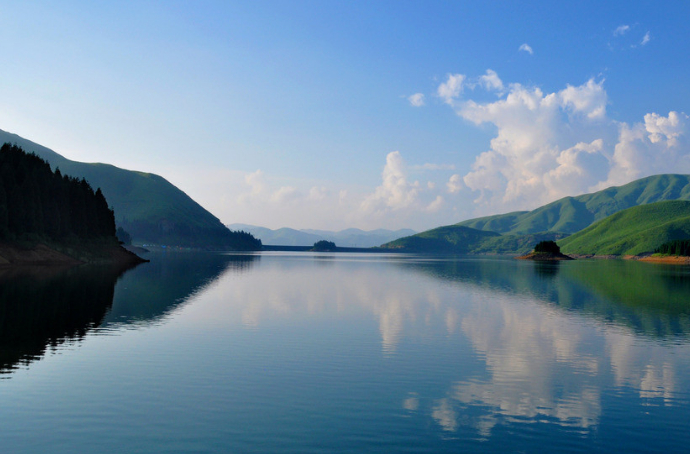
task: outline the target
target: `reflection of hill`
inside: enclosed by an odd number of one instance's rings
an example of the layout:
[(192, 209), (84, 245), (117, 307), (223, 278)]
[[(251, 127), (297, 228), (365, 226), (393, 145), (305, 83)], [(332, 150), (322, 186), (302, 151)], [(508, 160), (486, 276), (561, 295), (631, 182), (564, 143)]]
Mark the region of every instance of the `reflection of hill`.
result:
[(152, 261), (137, 268), (123, 276), (115, 290), (112, 308), (105, 318), (104, 323), (151, 323), (163, 317), (188, 300), (189, 296), (198, 292), (214, 281), (227, 270), (238, 272), (248, 270), (259, 257), (258, 255), (241, 255), (195, 252), (175, 252), (173, 253), (154, 254), (146, 257)]
[(646, 336), (657, 337), (690, 336), (690, 274), (678, 268), (662, 267), (630, 261), (607, 260), (601, 261), (580, 261), (564, 264), (517, 263), (511, 260), (468, 260), (413, 262), (400, 262), (407, 267), (411, 267), (440, 279), (478, 285), (510, 293), (527, 294), (565, 310), (576, 311), (603, 321), (629, 327)]
[(67, 341), (80, 339), (92, 328), (99, 325), (112, 302), (114, 287), (118, 277), (124, 271), (102, 266), (90, 266), (66, 269), (51, 267), (36, 267), (0, 270), (0, 373), (14, 369), (19, 364), (26, 364), (41, 357), (49, 346), (55, 346)]

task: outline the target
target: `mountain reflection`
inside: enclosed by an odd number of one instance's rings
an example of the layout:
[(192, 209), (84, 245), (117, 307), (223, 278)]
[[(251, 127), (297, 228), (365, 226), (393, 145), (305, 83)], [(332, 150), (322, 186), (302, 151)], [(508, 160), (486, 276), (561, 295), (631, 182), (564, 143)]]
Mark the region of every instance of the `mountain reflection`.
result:
[(157, 322), (188, 301), (194, 295), (202, 291), (219, 278), (224, 272), (241, 273), (250, 269), (259, 258), (256, 254), (233, 254), (190, 252), (170, 252), (162, 254), (154, 254), (149, 257), (150, 262), (131, 271), (122, 277), (115, 289), (112, 308), (104, 319), (104, 325), (123, 324), (149, 324)]
[(62, 343), (80, 339), (91, 329), (100, 324), (112, 303), (115, 283), (124, 270), (101, 266), (83, 266), (74, 268), (34, 267), (0, 270), (0, 373), (6, 373), (14, 369), (19, 365), (25, 365), (42, 356), (48, 347), (53, 348)]
[(91, 330), (105, 326), (154, 323), (204, 289), (226, 271), (240, 272), (248, 270), (257, 256), (202, 253), (170, 253), (165, 255), (153, 254), (150, 262), (128, 270), (104, 266), (82, 266), (69, 268), (49, 267), (28, 267), (16, 269), (0, 269), (0, 374), (7, 373), (42, 357), (47, 350), (68, 342), (79, 341)]
[(584, 261), (563, 263), (517, 262), (503, 259), (487, 260), (468, 259), (464, 260), (445, 260), (414, 262), (401, 262), (401, 265), (446, 281), (465, 283), (499, 291), (533, 297), (542, 302), (569, 311), (576, 311), (604, 322), (632, 328), (637, 334), (664, 339), (686, 339), (690, 333), (690, 271), (684, 267), (672, 268), (631, 261), (616, 260), (598, 261)]

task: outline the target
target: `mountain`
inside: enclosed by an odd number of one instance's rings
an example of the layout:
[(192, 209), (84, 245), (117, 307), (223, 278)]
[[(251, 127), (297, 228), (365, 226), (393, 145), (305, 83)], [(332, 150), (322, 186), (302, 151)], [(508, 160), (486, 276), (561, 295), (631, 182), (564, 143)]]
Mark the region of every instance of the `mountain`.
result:
[[(519, 254), (529, 252), (537, 242), (545, 240), (558, 240), (588, 227), (595, 222), (628, 208), (670, 200), (690, 200), (690, 175), (656, 175), (631, 182), (625, 185), (574, 197), (566, 197), (531, 211), (519, 211), (467, 220), (454, 225), (430, 230), (413, 236), (427, 239), (422, 241), (401, 239), (381, 246), (387, 248), (408, 248), (400, 245), (410, 245), (417, 251), (421, 251), (420, 247), (427, 244), (435, 250), (441, 250), (441, 244), (445, 242), (447, 252), (455, 252), (462, 250), (473, 253)], [(500, 236), (481, 237), (476, 234), (470, 235), (465, 232), (467, 244), (461, 246), (447, 239), (448, 232), (459, 227), (500, 234)], [(430, 242), (429, 238), (434, 238), (439, 241)]]
[(488, 238), (501, 237), (498, 233), (480, 230), (462, 226), (444, 226), (414, 235), (398, 239), (381, 246), (388, 249), (400, 249), (412, 252), (450, 252), (460, 254), (465, 254), (473, 252), (474, 248)]
[(635, 255), (652, 252), (664, 243), (673, 240), (690, 238), (690, 201), (667, 201), (637, 206), (616, 213), (560, 241), (559, 245), (563, 253), (568, 254), (621, 255)]
[(354, 228), (336, 231), (282, 228), (274, 230), (262, 227), (244, 224), (231, 224), (226, 227), (235, 230), (241, 230), (249, 232), (261, 240), (263, 244), (270, 245), (297, 246), (311, 246), (318, 241), (332, 241), (339, 247), (375, 247), (402, 237), (417, 233), (410, 229), (391, 230), (381, 229), (366, 231)]
[(524, 254), (531, 251), (537, 242), (563, 238), (565, 234), (550, 232), (520, 235), (502, 235), (495, 232), (480, 230), (457, 225), (441, 227), (410, 236), (401, 238), (382, 245), (383, 249), (395, 249), (408, 252), (443, 253), (460, 254)]
[(593, 223), (619, 211), (635, 206), (669, 200), (690, 200), (690, 175), (665, 174), (640, 179), (619, 187), (613, 187), (593, 193), (572, 197), (566, 197), (531, 211), (521, 211), (467, 220), (459, 223), (457, 225), (506, 234), (524, 234), (550, 231), (551, 232), (574, 233), (587, 227)]
[(28, 152), (32, 152), (49, 163), (53, 169), (59, 168), (62, 174), (85, 179), (94, 188), (100, 188), (110, 207), (114, 210), (116, 225), (127, 231), (135, 243), (170, 245), (189, 247), (224, 249), (255, 249), (261, 246), (251, 238), (229, 230), (215, 217), (182, 191), (160, 176), (149, 173), (126, 170), (104, 163), (84, 163), (70, 160), (45, 147), (13, 134), (0, 130), (0, 144), (8, 142), (19, 146)]

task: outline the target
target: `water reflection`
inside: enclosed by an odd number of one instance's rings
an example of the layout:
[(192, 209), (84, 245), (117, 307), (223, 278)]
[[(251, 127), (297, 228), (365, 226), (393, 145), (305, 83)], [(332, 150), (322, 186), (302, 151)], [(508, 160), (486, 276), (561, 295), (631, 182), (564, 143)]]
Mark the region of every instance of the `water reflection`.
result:
[[(471, 428), (481, 437), (489, 438), (500, 424), (550, 423), (587, 433), (601, 423), (604, 396), (613, 389), (630, 389), (648, 405), (673, 406), (689, 388), (685, 373), (690, 363), (689, 343), (690, 277), (687, 272), (632, 262), (592, 262), (548, 264), (502, 260), (390, 259), (386, 262), (333, 260), (333, 270), (305, 260), (269, 259), (262, 266), (261, 274), (247, 276), (244, 285), (219, 288), (245, 326), (256, 328), (276, 320), (295, 320), (320, 314), (336, 314), (341, 318), (354, 311), (364, 311), (377, 321), (383, 355), (406, 355), (400, 345), (413, 342), (441, 345), (448, 342), (471, 345), (472, 357), (457, 355), (458, 365), (479, 361), (484, 366), (458, 374), (439, 389), (411, 388), (400, 396), (402, 410), (427, 415), (445, 432), (454, 433)], [(259, 279), (274, 285), (261, 285)]]
[(509, 294), (518, 294), (535, 298), (539, 301), (569, 311), (576, 311), (604, 322), (631, 328), (639, 334), (655, 338), (670, 339), (677, 338), (685, 340), (690, 334), (690, 270), (684, 267), (674, 268), (623, 260), (570, 262), (564, 263), (518, 262), (498, 259), (494, 260), (426, 261), (414, 261), (400, 262), (401, 266), (419, 271), (445, 281), (474, 285)]
[(23, 267), (19, 269), (0, 269), (0, 373), (6, 373), (22, 365), (26, 365), (42, 356), (48, 348), (54, 348), (60, 344), (80, 339), (91, 329), (101, 323), (113, 300), (113, 292), (116, 280), (126, 270), (100, 266), (84, 266), (72, 268), (44, 267)]
[(169, 253), (150, 256), (151, 261), (131, 269), (116, 268), (109, 266), (83, 266), (67, 268), (53, 267), (29, 267), (0, 269), (0, 374), (7, 373), (42, 357), (48, 349), (54, 349), (63, 344), (82, 340), (88, 332), (101, 327), (116, 327), (134, 323), (138, 325), (155, 323), (214, 282), (225, 272), (241, 273), (249, 269), (257, 257), (250, 255), (195, 253)]
[(122, 277), (115, 290), (112, 307), (104, 321), (104, 325), (148, 324), (157, 323), (213, 283), (224, 273), (238, 274), (248, 271), (261, 256), (250, 254), (233, 254), (193, 252), (170, 252), (149, 255), (150, 262), (131, 271)]

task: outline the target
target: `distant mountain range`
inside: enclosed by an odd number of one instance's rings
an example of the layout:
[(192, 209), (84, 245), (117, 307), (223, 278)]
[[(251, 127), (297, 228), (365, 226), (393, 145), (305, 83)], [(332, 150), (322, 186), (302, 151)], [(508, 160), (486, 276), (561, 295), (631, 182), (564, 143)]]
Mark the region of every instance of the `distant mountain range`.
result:
[[(520, 254), (529, 252), (536, 242), (544, 240), (558, 240), (585, 229), (596, 222), (601, 221), (614, 214), (633, 207), (671, 200), (690, 200), (690, 175), (667, 174), (653, 176), (637, 180), (625, 185), (574, 197), (566, 197), (531, 211), (521, 211), (467, 220), (454, 225), (441, 227), (387, 243), (382, 247), (419, 252), (443, 251), (453, 253), (489, 253)], [(592, 245), (578, 243), (578, 253), (596, 253), (584, 251)], [(626, 221), (635, 223), (640, 220), (635, 214)], [(479, 235), (479, 232), (490, 233), (494, 235)], [(651, 224), (647, 223), (644, 228), (651, 228)], [(665, 237), (661, 232), (654, 236)], [(568, 244), (568, 240), (563, 240), (562, 244)]]
[(226, 226), (233, 230), (240, 230), (248, 232), (260, 239), (264, 245), (303, 246), (311, 246), (318, 241), (324, 240), (333, 242), (339, 247), (376, 247), (399, 238), (415, 234), (416, 232), (410, 229), (393, 230), (380, 229), (368, 231), (352, 228), (340, 231), (282, 228), (274, 230), (258, 226), (235, 223)]
[(94, 189), (100, 188), (110, 207), (114, 210), (116, 225), (126, 230), (131, 236), (134, 242), (202, 248), (223, 249), (256, 249), (259, 245), (246, 236), (228, 230), (217, 218), (180, 190), (162, 177), (154, 174), (122, 169), (109, 164), (76, 162), (65, 158), (52, 150), (16, 135), (0, 130), (0, 144), (7, 143), (16, 144), (28, 153), (32, 152), (48, 162), (53, 170), (58, 167), (62, 174), (86, 179)]

